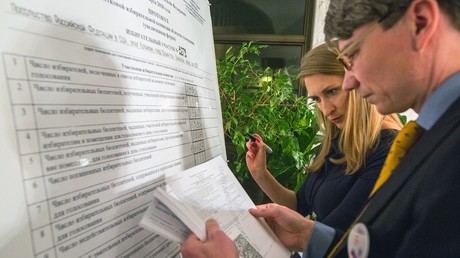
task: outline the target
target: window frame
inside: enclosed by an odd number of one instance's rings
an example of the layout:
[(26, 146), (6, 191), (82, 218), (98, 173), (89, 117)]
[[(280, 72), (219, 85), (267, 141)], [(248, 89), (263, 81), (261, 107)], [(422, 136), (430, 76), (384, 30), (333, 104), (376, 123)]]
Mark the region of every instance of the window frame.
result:
[[(225, 33), (213, 32), (214, 44), (240, 44), (244, 42), (253, 41), (264, 45), (293, 46), (301, 46), (301, 55), (299, 59), (311, 48), (313, 37), (313, 30), (315, 11), (315, 0), (305, 0), (305, 13), (303, 31), (303, 35), (287, 35), (265, 34), (255, 34)], [(299, 81), (299, 85), (297, 95), (300, 96), (304, 96), (307, 94), (302, 81)]]

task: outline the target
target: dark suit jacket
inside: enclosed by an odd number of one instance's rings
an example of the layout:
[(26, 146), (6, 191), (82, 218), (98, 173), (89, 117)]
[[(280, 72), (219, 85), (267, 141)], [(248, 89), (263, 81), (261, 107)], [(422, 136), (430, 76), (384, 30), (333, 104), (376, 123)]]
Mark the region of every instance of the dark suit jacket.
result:
[[(433, 127), (423, 135), (411, 149), (395, 170), (389, 179), (374, 196), (369, 206), (359, 221), (367, 226), (370, 236), (370, 246), (369, 257), (460, 257), (460, 99), (457, 99)], [(347, 257), (347, 246), (342, 246), (337, 256)]]

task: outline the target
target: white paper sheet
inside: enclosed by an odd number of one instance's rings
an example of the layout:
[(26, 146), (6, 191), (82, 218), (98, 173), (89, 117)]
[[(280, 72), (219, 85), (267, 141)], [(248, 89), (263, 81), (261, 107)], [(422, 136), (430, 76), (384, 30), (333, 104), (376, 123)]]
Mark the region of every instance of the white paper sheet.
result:
[(2, 173), (0, 183), (0, 202), (2, 209), (0, 224), (0, 257), (141, 257), (145, 256), (166, 257), (177, 255), (178, 245), (136, 226), (151, 200), (153, 190), (164, 184), (163, 178), (165, 171), (181, 171), (218, 155), (225, 155), (209, 8), (207, 0), (141, 0), (137, 1), (111, 0), (100, 1), (88, 0), (71, 1), (53, 0), (32, 1), (20, 0), (0, 0), (0, 114), (0, 132)]
[[(183, 223), (169, 223), (168, 212), (164, 213), (151, 206), (142, 220), (144, 226), (153, 230), (162, 228), (171, 233), (183, 228), (184, 224), (202, 240), (206, 239), (205, 222), (209, 217), (217, 220), (221, 228), (235, 243), (240, 251), (240, 257), (259, 257), (274, 258), (289, 257), (290, 253), (277, 239), (264, 220), (253, 217), (247, 210), (256, 207), (221, 157), (217, 157), (183, 172), (167, 172), (166, 177), (167, 186), (175, 197), (169, 195), (161, 189), (157, 189), (154, 195), (166, 204), (170, 209)], [(178, 239), (184, 239), (184, 235), (176, 235)]]

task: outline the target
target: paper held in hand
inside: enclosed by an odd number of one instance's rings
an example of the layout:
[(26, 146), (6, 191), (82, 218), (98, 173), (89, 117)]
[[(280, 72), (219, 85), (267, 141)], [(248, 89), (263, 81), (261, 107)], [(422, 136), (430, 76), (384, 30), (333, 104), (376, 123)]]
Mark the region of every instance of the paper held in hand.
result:
[(210, 218), (216, 219), (220, 227), (235, 243), (240, 251), (240, 257), (289, 257), (290, 253), (278, 240), (264, 220), (255, 218), (247, 210), (256, 206), (241, 186), (220, 155), (204, 163), (187, 170), (176, 173), (169, 173), (165, 174), (166, 189), (156, 189), (154, 193), (154, 199), (139, 224), (143, 227), (167, 238), (182, 243), (192, 231), (201, 239), (206, 239), (205, 221)]

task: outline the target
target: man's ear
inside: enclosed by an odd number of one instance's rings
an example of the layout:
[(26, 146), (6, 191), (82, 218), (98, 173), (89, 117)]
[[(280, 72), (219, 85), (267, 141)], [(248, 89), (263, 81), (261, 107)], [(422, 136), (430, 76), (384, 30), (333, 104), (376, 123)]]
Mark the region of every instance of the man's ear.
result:
[(411, 32), (413, 40), (413, 45), (416, 50), (419, 50), (425, 47), (432, 40), (435, 35), (438, 26), (440, 15), (440, 10), (438, 4), (436, 0), (414, 0), (410, 6), (407, 11), (408, 12), (409, 20), (411, 23)]

